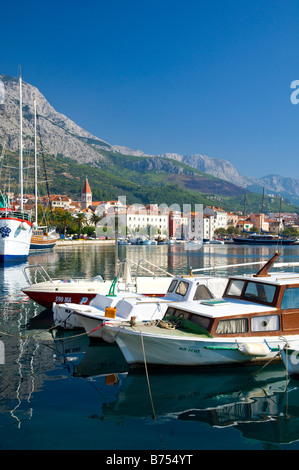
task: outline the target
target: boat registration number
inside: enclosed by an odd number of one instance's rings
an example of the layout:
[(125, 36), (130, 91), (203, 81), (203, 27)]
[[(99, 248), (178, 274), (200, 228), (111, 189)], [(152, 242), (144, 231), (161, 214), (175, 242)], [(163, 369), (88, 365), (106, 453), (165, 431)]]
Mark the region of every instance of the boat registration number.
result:
[(189, 352), (196, 353), (200, 354), (200, 349), (192, 348), (180, 347), (179, 350), (181, 351), (185, 351)]
[[(72, 302), (72, 298), (68, 296), (56, 296), (54, 302), (57, 303), (70, 303)], [(79, 302), (77, 300), (75, 303), (83, 304), (87, 304), (89, 302), (89, 298), (84, 296), (83, 296)]]
[(56, 295), (55, 302), (58, 303), (70, 303), (71, 301), (71, 297), (57, 296)]

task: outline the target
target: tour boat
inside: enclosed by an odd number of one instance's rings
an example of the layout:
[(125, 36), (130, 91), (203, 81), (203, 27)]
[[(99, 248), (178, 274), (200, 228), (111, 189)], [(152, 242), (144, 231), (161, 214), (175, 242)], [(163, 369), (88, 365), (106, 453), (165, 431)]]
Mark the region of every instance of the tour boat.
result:
[(299, 272), (268, 272), (279, 254), (277, 252), (262, 268), (257, 274), (238, 276), (230, 276), (222, 298), (214, 300), (194, 301), (169, 304), (162, 321), (131, 324), (127, 323), (117, 327), (110, 325), (106, 326), (106, 336), (110, 330), (110, 337), (116, 341), (129, 365), (133, 367), (146, 364), (153, 366), (204, 366), (252, 364), (280, 359), (280, 349), (289, 341), (299, 341)]
[(32, 233), (32, 227), (30, 214), (22, 209), (18, 210), (13, 210), (13, 208), (2, 206), (0, 201), (0, 262), (13, 261), (22, 261), (28, 257), (30, 244)]
[(0, 262), (13, 261), (22, 261), (28, 257), (30, 244), (32, 233), (31, 212), (23, 209), (23, 152), (22, 129), (22, 79), (20, 75), (19, 81), (20, 99), (20, 138), (19, 151), (20, 155), (19, 159), (20, 191), (20, 207), (16, 208), (10, 205), (8, 196), (1, 193), (0, 204)]
[(244, 237), (233, 237), (232, 239), (234, 243), (239, 244), (248, 244), (253, 245), (257, 244), (274, 245), (292, 245), (296, 243), (297, 239), (296, 238), (282, 237), (269, 234), (251, 234), (251, 235)]
[(136, 293), (125, 293), (121, 292), (115, 296), (98, 294), (88, 305), (65, 304), (53, 305), (54, 321), (54, 325), (69, 329), (77, 327), (83, 327), (90, 337), (105, 339), (106, 323), (118, 325), (125, 321), (149, 321), (162, 318), (166, 311), (167, 307), (170, 302), (176, 302), (180, 303), (187, 300), (192, 301), (195, 299), (213, 299), (222, 296), (228, 279), (209, 276), (203, 277), (198, 276), (183, 277), (179, 276), (173, 278), (169, 285), (167, 292), (163, 298), (151, 298), (139, 295)]

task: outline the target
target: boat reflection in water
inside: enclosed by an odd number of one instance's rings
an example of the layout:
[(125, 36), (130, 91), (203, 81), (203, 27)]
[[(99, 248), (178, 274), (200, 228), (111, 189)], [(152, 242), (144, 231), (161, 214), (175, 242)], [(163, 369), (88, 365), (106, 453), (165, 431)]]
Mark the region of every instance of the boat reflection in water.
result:
[(119, 424), (134, 419), (156, 420), (162, 425), (176, 421), (187, 421), (194, 426), (202, 424), (221, 429), (231, 427), (240, 432), (243, 437), (270, 444), (288, 444), (299, 440), (299, 383), (291, 379), (282, 364), (263, 367), (239, 367), (228, 369), (219, 369), (215, 375), (215, 368), (185, 373), (183, 369), (176, 373), (163, 369), (151, 370), (148, 379), (144, 370), (129, 371), (119, 349), (115, 343), (94, 342), (86, 343), (86, 337), (79, 335), (75, 343), (70, 333), (62, 332), (55, 338), (57, 358), (62, 358), (70, 364), (69, 371), (72, 376), (90, 380), (95, 388), (100, 384), (105, 384), (107, 393), (101, 393), (100, 400), (90, 418), (101, 421), (115, 422)]
[[(285, 369), (278, 366), (269, 366), (267, 370), (258, 373), (256, 377), (252, 376), (252, 368), (237, 369), (233, 372), (214, 373), (210, 371), (199, 374), (164, 374), (150, 374), (150, 383), (154, 409), (158, 421), (175, 420), (204, 423), (217, 428), (235, 427), (244, 437), (267, 443), (287, 444), (299, 440), (299, 388), (293, 384), (285, 374)], [(104, 405), (103, 409), (104, 419), (120, 421), (133, 418), (150, 417), (153, 413), (150, 402), (145, 375), (129, 373), (116, 401)]]
[(69, 331), (57, 331), (55, 334), (55, 352), (54, 356), (56, 360), (69, 365), (71, 373), (73, 377), (81, 377), (86, 378), (107, 375), (111, 373), (120, 373), (128, 371), (128, 365), (116, 343), (107, 343), (100, 341), (90, 341), (87, 335), (78, 333), (77, 335)]

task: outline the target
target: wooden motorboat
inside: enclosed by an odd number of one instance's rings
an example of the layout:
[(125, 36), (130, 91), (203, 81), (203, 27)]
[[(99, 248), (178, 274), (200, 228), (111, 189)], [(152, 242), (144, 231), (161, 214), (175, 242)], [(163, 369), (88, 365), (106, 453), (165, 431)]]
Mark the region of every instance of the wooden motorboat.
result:
[(146, 365), (165, 366), (203, 366), (251, 364), (273, 360), (280, 360), (280, 350), (286, 342), (299, 341), (299, 272), (269, 272), (271, 266), (280, 254), (276, 253), (257, 274), (230, 277), (222, 298), (215, 300), (193, 301), (169, 304), (162, 321), (121, 325), (117, 327), (108, 324), (105, 328), (116, 341), (130, 366)]

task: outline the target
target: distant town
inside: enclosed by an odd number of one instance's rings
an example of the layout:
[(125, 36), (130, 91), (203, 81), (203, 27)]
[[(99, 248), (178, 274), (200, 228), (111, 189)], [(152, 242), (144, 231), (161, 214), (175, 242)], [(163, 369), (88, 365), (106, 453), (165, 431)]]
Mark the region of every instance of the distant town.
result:
[[(139, 204), (127, 206), (121, 199), (108, 201), (93, 201), (91, 189), (87, 178), (81, 193), (81, 201), (74, 201), (66, 195), (43, 196), (38, 198), (38, 223), (47, 225), (51, 222), (57, 228), (62, 238), (72, 236), (76, 237), (115, 238), (115, 220), (118, 219), (117, 229), (119, 236), (125, 237), (129, 234), (166, 237), (180, 239), (184, 233), (190, 233), (189, 238), (215, 239), (241, 235), (245, 232), (281, 234), (282, 235), (299, 237), (299, 216), (295, 213), (245, 213), (241, 211), (234, 213), (228, 212), (219, 207), (209, 206), (203, 207), (201, 212), (184, 212), (174, 204), (170, 207), (154, 204), (143, 206)], [(26, 194), (24, 198), (24, 209), (30, 209), (34, 212), (35, 199), (34, 195)], [(18, 201), (11, 192), (10, 199), (17, 207)]]

